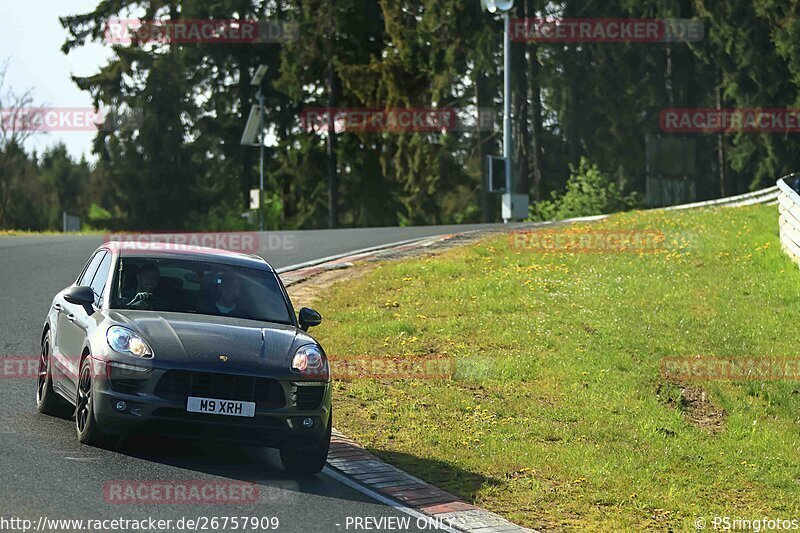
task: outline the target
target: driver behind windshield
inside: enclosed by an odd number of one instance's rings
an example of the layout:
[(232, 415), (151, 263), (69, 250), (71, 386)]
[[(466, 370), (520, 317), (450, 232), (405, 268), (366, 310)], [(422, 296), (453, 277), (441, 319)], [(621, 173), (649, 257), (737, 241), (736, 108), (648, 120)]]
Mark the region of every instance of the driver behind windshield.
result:
[(116, 296), (111, 303), (112, 309), (135, 309), (145, 311), (206, 314), (214, 316), (231, 317), (285, 324), (292, 324), (291, 315), (277, 276), (268, 270), (227, 266), (182, 258), (144, 259), (136, 257), (120, 259)]
[(160, 280), (160, 272), (158, 266), (153, 263), (144, 263), (140, 268), (136, 276), (136, 287), (123, 293), (123, 301), (127, 301), (126, 306), (132, 308), (150, 310), (167, 308), (168, 304), (165, 299), (154, 294), (154, 292)]

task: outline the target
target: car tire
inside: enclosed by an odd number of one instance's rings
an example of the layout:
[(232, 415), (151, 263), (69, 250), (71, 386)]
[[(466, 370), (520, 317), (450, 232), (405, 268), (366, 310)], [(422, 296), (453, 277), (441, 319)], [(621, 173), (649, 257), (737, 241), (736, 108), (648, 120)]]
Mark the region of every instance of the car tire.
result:
[(75, 419), (77, 436), (80, 443), (97, 447), (107, 447), (115, 444), (115, 437), (101, 430), (94, 414), (94, 391), (91, 365), (89, 355), (83, 359), (80, 368), (76, 398)]
[(48, 332), (43, 339), (39, 364), (36, 399), (36, 403), (37, 409), (40, 413), (61, 418), (65, 418), (69, 416), (70, 412), (70, 405), (56, 393), (53, 387), (50, 355), (52, 345), (50, 332)]
[(300, 448), (281, 448), (280, 453), (281, 461), (286, 472), (297, 475), (311, 475), (319, 473), (325, 466), (330, 445), (332, 425), (332, 409), (326, 433), (322, 441), (313, 446)]

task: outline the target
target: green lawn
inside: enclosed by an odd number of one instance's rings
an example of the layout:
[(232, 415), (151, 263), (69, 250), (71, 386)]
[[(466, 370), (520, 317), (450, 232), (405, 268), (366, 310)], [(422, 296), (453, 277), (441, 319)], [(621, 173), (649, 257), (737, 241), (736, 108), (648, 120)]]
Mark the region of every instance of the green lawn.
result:
[(799, 357), (800, 271), (780, 250), (776, 207), (756, 207), (678, 212), (632, 212), (586, 227), (592, 230), (648, 230), (664, 234), (663, 250), (653, 253), (549, 253), (512, 247), (508, 236), (492, 238), (472, 246), (453, 249), (433, 258), (387, 262), (364, 275), (328, 288), (316, 305), (326, 320), (315, 333), (331, 355), (335, 377), (336, 359), (357, 356), (392, 357), (451, 356), (457, 363), (454, 379), (359, 379), (335, 384), (336, 427), (380, 456), (415, 475), (524, 525), (546, 529), (693, 528), (695, 517), (800, 518), (800, 383), (796, 381), (695, 382), (688, 388), (660, 377), (659, 364), (667, 356)]

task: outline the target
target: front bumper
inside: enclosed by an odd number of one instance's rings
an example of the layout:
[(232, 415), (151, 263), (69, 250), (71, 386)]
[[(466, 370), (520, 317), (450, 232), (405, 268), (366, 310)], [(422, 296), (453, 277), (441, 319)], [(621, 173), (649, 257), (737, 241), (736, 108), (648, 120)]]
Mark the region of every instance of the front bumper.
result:
[[(185, 409), (188, 395), (215, 397), (199, 394), (175, 395), (159, 395), (158, 383), (170, 369), (150, 369), (144, 374), (130, 378), (140, 380), (132, 387), (130, 380), (124, 380), (125, 386), (121, 387), (122, 380), (106, 373), (105, 362), (96, 361), (96, 375), (104, 379), (94, 379), (94, 404), (95, 418), (103, 430), (121, 435), (133, 433), (149, 433), (209, 441), (264, 446), (279, 448), (312, 446), (326, 438), (331, 408), (331, 382), (310, 382), (271, 378), (272, 386), (279, 386), (284, 401), (276, 402), (256, 401), (255, 417), (241, 417), (189, 412)], [(249, 396), (237, 397), (229, 392), (219, 399), (253, 401)], [(314, 422), (310, 428), (303, 427), (302, 421), (310, 417)], [(314, 392), (314, 399), (310, 404), (307, 400), (309, 392)], [(239, 377), (246, 380), (254, 377), (248, 375)], [(229, 378), (229, 374), (214, 373)], [(119, 402), (124, 402), (124, 408), (120, 409)]]

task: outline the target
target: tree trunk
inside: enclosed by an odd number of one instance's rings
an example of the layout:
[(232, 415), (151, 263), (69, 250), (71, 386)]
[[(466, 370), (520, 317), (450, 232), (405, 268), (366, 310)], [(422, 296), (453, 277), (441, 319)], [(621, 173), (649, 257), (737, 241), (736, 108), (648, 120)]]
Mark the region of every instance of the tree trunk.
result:
[(328, 226), (332, 229), (338, 227), (338, 173), (336, 155), (336, 145), (337, 141), (333, 114), (337, 104), (338, 80), (335, 72), (333, 60), (334, 58), (333, 43), (336, 33), (336, 23), (334, 11), (335, 7), (335, 0), (328, 0), (329, 13), (327, 43), (327, 86), (329, 111), (328, 116), (327, 164), (328, 178), (328, 209), (329, 215)]
[(567, 75), (562, 78), (567, 85), (567, 128), (568, 156), (570, 165), (577, 165), (579, 160), (578, 117), (577, 118), (578, 109), (577, 100), (578, 96), (576, 88), (578, 81), (578, 69), (574, 59), (576, 53), (574, 44), (569, 44), (568, 49), (572, 52), (565, 59), (565, 74)]
[[(530, 187), (529, 165), (530, 151), (532, 143), (529, 125), (529, 113), (528, 90), (527, 68), (524, 43), (513, 43), (511, 51), (512, 79), (512, 112), (513, 120), (512, 124), (513, 140), (512, 164), (516, 170), (512, 175), (518, 179), (512, 184), (512, 193), (520, 193), (528, 191)], [(517, 13), (522, 11), (521, 7)]]
[[(528, 44), (527, 71), (529, 95), (531, 128), (530, 164), (530, 172), (532, 179), (532, 183), (528, 190), (532, 191), (533, 201), (540, 201), (542, 197), (542, 173), (541, 169), (542, 157), (542, 116), (541, 93), (540, 66), (538, 59), (538, 45), (535, 41)], [(526, 18), (537, 18), (537, 0), (527, 0), (526, 5)]]
[[(725, 174), (725, 155), (723, 133), (717, 133), (717, 149), (720, 190), (720, 197), (726, 197)], [(721, 74), (719, 69), (717, 69), (716, 105), (716, 110), (721, 110), (722, 106), (721, 97)]]
[(485, 130), (482, 119), (481, 110), (487, 108), (487, 104), (491, 103), (491, 99), (488, 93), (488, 83), (486, 75), (483, 71), (475, 69), (475, 93), (476, 105), (478, 109), (478, 117), (476, 129), (476, 136), (478, 145), (477, 150), (479, 160), (480, 174), (480, 197), (481, 219), (484, 223), (489, 222), (488, 187), (487, 158), (490, 154), (489, 145), (489, 136)]

